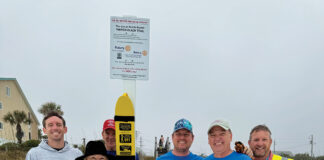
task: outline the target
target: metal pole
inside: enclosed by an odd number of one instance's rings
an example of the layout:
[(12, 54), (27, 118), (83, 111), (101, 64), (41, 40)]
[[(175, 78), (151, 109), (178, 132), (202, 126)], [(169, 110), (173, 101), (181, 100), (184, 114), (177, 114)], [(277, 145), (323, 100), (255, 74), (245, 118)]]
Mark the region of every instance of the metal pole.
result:
[(156, 160), (156, 156), (158, 155), (156, 155), (157, 149), (157, 137), (155, 137), (155, 141), (154, 152), (154, 160)]
[(314, 157), (313, 150), (313, 143), (314, 145), (313, 139), (313, 135), (311, 135), (311, 142), (310, 140), (311, 148), (311, 157)]
[(140, 137), (140, 151), (141, 155), (140, 153), (141, 160), (144, 160), (144, 156), (143, 149), (142, 137)]

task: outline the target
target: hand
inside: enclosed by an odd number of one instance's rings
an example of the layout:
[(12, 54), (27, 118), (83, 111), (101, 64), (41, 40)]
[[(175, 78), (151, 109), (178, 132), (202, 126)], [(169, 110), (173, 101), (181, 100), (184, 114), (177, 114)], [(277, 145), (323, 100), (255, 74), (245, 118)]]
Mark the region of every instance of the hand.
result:
[(246, 146), (245, 145), (243, 153), (247, 155), (252, 159), (254, 159), (253, 153), (251, 149)]
[(251, 159), (254, 159), (252, 150), (246, 146), (243, 145), (245, 144), (241, 143), (243, 142), (237, 141), (235, 143), (235, 148), (236, 152), (241, 153), (248, 155)]

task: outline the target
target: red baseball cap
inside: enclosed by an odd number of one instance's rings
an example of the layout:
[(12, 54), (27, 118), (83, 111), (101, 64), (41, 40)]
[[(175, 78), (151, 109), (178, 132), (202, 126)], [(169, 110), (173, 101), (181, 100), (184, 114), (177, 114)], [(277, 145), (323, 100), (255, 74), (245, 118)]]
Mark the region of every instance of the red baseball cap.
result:
[(115, 130), (115, 121), (113, 119), (109, 119), (105, 121), (103, 125), (103, 130), (110, 129), (108, 128)]

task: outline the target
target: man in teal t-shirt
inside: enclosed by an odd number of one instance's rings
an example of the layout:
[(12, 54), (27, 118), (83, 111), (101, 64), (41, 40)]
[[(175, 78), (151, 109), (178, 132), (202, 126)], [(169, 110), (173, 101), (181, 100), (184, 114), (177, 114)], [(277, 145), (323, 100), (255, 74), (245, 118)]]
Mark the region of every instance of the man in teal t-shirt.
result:
[(189, 150), (194, 139), (194, 136), (192, 130), (192, 126), (190, 122), (188, 120), (184, 119), (179, 119), (175, 124), (174, 130), (172, 135), (172, 139), (174, 147), (174, 149), (163, 155), (157, 158), (156, 160), (203, 160), (203, 158), (190, 152)]

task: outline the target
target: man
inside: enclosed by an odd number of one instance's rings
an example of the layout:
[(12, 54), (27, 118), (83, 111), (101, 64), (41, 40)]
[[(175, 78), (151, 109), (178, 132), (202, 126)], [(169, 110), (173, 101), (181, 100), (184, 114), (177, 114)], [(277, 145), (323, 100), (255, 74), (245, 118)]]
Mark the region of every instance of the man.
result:
[[(105, 121), (103, 125), (102, 137), (104, 141), (107, 152), (107, 154), (112, 156), (115, 157), (116, 157), (116, 145), (115, 128), (115, 121), (113, 119), (109, 119)], [(139, 160), (138, 154), (136, 152), (135, 160)]]
[(174, 149), (163, 155), (157, 158), (157, 160), (202, 160), (203, 158), (190, 152), (189, 150), (194, 139), (194, 137), (191, 124), (188, 120), (184, 119), (179, 119), (175, 124), (174, 130), (172, 135), (172, 139), (174, 147)]
[(100, 141), (89, 141), (86, 146), (85, 154), (84, 155), (77, 158), (74, 160), (111, 160), (111, 157), (107, 155), (106, 149), (104, 143)]
[(109, 119), (105, 121), (103, 125), (102, 137), (105, 143), (105, 145), (107, 152), (108, 155), (116, 156), (116, 146), (115, 129), (115, 123), (113, 119)]
[(252, 129), (250, 133), (250, 137), (248, 142), (251, 150), (252, 150), (254, 158), (254, 160), (291, 160), (293, 159), (286, 158), (272, 153), (270, 149), (270, 147), (272, 143), (271, 132), (267, 126), (265, 125), (257, 125)]
[(28, 152), (26, 156), (26, 160), (58, 160), (56, 159), (65, 160), (71, 160), (83, 154), (80, 150), (73, 148), (70, 146), (68, 144), (64, 139), (64, 135), (67, 131), (66, 123), (65, 122), (64, 118), (57, 113), (55, 112), (51, 112), (45, 116), (42, 122), (43, 126), (43, 132), (47, 135), (48, 139), (46, 140), (42, 140), (38, 147), (33, 148)]
[(207, 134), (208, 132), (208, 142), (213, 152), (214, 153), (207, 157), (206, 156), (205, 160), (251, 160), (251, 158), (244, 154), (238, 153), (232, 150), (230, 144), (232, 140), (232, 133), (230, 127), (229, 128), (229, 123), (223, 120), (217, 120), (210, 124)]

